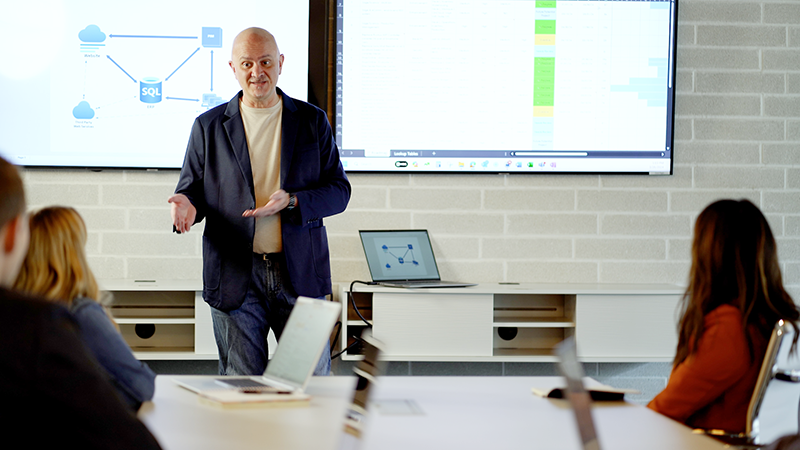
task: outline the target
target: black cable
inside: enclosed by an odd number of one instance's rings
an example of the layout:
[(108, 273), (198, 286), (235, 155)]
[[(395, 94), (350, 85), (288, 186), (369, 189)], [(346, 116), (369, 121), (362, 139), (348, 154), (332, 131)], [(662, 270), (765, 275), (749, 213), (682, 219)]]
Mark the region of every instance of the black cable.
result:
[(359, 337), (353, 336), (352, 336), (355, 340), (353, 343), (338, 353), (332, 356), (331, 355), (331, 360), (333, 360), (339, 357), (346, 352), (353, 348), (362, 343), (362, 341)]
[(352, 296), (354, 285), (357, 283), (368, 285), (373, 285), (378, 284), (373, 282), (366, 282), (358, 280), (354, 280), (350, 285), (348, 292), (348, 296), (355, 311), (359, 317), (367, 326), (367, 327), (372, 328), (372, 324), (366, 319), (363, 316), (360, 312), (355, 302), (353, 295)]

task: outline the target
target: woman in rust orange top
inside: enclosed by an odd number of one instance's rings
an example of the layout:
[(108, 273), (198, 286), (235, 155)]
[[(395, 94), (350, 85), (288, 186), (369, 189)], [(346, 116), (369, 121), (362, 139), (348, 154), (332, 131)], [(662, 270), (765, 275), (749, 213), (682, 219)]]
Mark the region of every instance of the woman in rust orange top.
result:
[[(749, 201), (722, 200), (711, 204), (701, 213), (695, 224), (689, 285), (683, 299), (684, 313), (679, 326), (679, 340), (672, 372), (667, 387), (651, 401), (648, 407), (692, 427), (724, 430), (731, 433), (744, 432), (748, 405), (756, 383), (771, 331), (778, 320), (783, 319), (796, 328), (800, 313), (789, 295), (783, 287), (774, 238), (767, 222), (760, 210)], [(795, 332), (793, 348), (798, 340)]]

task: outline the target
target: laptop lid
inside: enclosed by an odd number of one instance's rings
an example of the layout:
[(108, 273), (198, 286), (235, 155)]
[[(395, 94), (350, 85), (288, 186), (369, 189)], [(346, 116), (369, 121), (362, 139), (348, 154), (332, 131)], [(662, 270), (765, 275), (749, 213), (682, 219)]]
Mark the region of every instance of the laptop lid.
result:
[(427, 230), (361, 230), (359, 232), (373, 282), (396, 281), (423, 280), (439, 281), (440, 277)]
[(558, 365), (559, 370), (566, 380), (567, 386), (567, 397), (574, 413), (583, 450), (600, 450), (600, 447), (591, 413), (591, 396), (585, 389), (583, 383), (584, 371), (578, 359), (574, 338), (568, 337), (554, 347), (554, 352), (558, 358)]
[(304, 389), (310, 378), (317, 364), (323, 350), (325, 342), (329, 339), (333, 326), (340, 314), (341, 306), (338, 302), (299, 297), (288, 319), (280, 338), (277, 348), (264, 373), (264, 378), (282, 383), (297, 389)]

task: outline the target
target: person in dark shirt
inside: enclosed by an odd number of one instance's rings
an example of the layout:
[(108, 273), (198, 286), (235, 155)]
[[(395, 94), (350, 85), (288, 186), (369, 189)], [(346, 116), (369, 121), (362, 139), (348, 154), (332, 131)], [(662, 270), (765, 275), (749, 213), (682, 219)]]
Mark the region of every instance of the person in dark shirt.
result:
[(65, 308), (43, 300), (30, 297), (8, 289), (16, 278), (27, 250), (29, 234), (22, 181), (15, 167), (0, 157), (0, 396), (4, 404), (0, 411), (0, 428), (8, 440), (17, 435), (25, 447), (35, 448), (130, 449), (160, 449), (159, 444), (145, 426), (128, 410), (78, 337), (75, 322)]

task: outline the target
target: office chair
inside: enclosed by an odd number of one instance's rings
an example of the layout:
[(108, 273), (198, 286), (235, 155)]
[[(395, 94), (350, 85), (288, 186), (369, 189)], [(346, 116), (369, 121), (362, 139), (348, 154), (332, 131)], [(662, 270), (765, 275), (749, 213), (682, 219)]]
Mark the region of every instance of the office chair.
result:
[(783, 436), (798, 433), (800, 425), (800, 354), (790, 352), (795, 330), (781, 319), (774, 327), (752, 396), (748, 407), (745, 433), (734, 435), (728, 434), (721, 430), (695, 430), (698, 432), (707, 434), (738, 448), (759, 448)]

